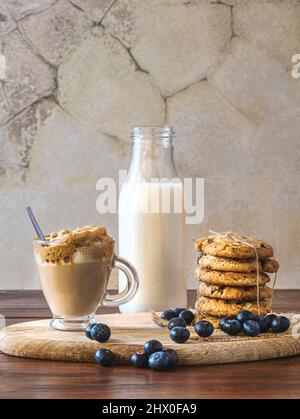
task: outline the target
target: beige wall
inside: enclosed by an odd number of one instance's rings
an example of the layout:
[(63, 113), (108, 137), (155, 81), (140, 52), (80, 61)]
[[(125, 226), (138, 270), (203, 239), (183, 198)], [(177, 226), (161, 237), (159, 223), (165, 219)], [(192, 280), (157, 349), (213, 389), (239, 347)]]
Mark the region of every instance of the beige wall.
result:
[(300, 52), (300, 2), (296, 0), (227, 0), (221, 1), (187, 0), (8, 0), (0, 4), (0, 41), (7, 63), (6, 81), (2, 82), (0, 93), (0, 235), (0, 289), (39, 288), (34, 271), (31, 245), (32, 229), (25, 215), (25, 206), (31, 204), (45, 231), (64, 227), (69, 228), (88, 223), (106, 224), (112, 235), (117, 236), (116, 215), (100, 216), (96, 211), (96, 180), (102, 176), (115, 176), (120, 168), (127, 168), (130, 150), (128, 135), (131, 124), (172, 124), (177, 130), (176, 161), (182, 175), (205, 177), (205, 220), (202, 225), (190, 227), (187, 245), (189, 257), (187, 285), (194, 286), (193, 273), (196, 258), (191, 239), (206, 234), (209, 229), (220, 231), (231, 230), (265, 239), (274, 245), (281, 265), (278, 287), (299, 288), (300, 252), (299, 192), (300, 80), (291, 76), (291, 56)]

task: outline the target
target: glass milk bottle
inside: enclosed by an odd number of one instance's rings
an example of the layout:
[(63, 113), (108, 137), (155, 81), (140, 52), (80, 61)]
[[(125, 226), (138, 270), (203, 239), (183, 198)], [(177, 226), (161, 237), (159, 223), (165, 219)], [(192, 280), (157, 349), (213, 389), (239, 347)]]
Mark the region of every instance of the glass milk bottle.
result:
[[(119, 253), (130, 261), (137, 269), (140, 281), (139, 288), (134, 298), (129, 302), (120, 307), (121, 313), (128, 313), (153, 310), (160, 311), (170, 308), (185, 307), (187, 303), (185, 265), (186, 267), (185, 218), (183, 200), (183, 183), (178, 177), (173, 158), (173, 140), (174, 132), (172, 127), (134, 127), (131, 134), (132, 138), (132, 155), (127, 177), (121, 189), (119, 201)], [(120, 274), (119, 281), (119, 290), (124, 290), (126, 281)]]

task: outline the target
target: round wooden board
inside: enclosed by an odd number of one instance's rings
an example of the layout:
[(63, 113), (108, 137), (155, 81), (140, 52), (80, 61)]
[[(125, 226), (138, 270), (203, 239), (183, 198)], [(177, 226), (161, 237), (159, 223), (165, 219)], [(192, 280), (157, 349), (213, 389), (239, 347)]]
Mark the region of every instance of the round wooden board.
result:
[(108, 348), (116, 354), (118, 362), (127, 363), (131, 354), (135, 351), (143, 349), (144, 342), (150, 339), (158, 339), (163, 343), (165, 348), (175, 349), (179, 353), (180, 364), (192, 365), (240, 362), (285, 357), (300, 354), (300, 339), (296, 339), (289, 333), (281, 335), (265, 334), (255, 338), (249, 338), (244, 336), (230, 337), (217, 330), (210, 339), (202, 339), (190, 340), (184, 344), (177, 344), (172, 341), (166, 328), (161, 328), (152, 322), (151, 313), (138, 313), (136, 314), (114, 314), (97, 316), (98, 321), (109, 325), (112, 330), (112, 335), (108, 343), (102, 344), (92, 341), (85, 337), (84, 332), (65, 332), (54, 330), (49, 326), (49, 320), (43, 320), (17, 324), (4, 328), (0, 333), (0, 350), (7, 354), (20, 357), (54, 360), (85, 362), (94, 362), (95, 350), (100, 347)]

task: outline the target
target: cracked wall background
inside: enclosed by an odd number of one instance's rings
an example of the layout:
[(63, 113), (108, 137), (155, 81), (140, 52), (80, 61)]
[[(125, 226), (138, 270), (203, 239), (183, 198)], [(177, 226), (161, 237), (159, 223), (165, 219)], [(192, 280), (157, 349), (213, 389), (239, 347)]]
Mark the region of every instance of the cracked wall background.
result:
[(277, 287), (299, 288), (299, 260), (300, 242), (299, 203), (300, 80), (291, 78), (291, 56), (300, 52), (300, 2), (296, 0), (190, 0), (2, 0), (0, 4), (0, 50), (7, 60), (7, 75), (0, 87), (0, 177), (1, 189), (0, 228), (2, 239), (0, 243), (1, 289), (40, 288), (34, 269), (31, 241), (33, 232), (25, 213), (25, 206), (31, 204), (45, 230), (95, 223), (107, 225), (112, 235), (117, 236), (117, 217), (113, 215), (100, 216), (96, 211), (96, 180), (102, 176), (115, 177), (119, 169), (127, 167), (130, 154), (129, 130), (131, 125), (172, 124), (176, 129), (176, 163), (183, 176), (205, 177), (205, 222), (199, 226), (189, 226), (187, 245), (189, 257), (187, 282), (190, 287), (195, 287), (193, 273), (196, 257), (191, 240), (211, 229), (218, 231), (232, 230), (265, 239), (274, 244), (281, 268)]

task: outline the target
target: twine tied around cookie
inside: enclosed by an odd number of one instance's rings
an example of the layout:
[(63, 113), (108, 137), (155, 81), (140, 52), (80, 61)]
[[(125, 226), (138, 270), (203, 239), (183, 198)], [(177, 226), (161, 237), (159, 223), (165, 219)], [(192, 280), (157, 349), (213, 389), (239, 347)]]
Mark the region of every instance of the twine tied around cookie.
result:
[(238, 243), (244, 244), (250, 247), (254, 250), (256, 259), (256, 264), (257, 284), (257, 304), (258, 312), (259, 316), (261, 314), (260, 307), (260, 277), (259, 260), (258, 253), (256, 247), (252, 244), (247, 241), (244, 237), (237, 235), (229, 231), (230, 232), (223, 233), (219, 233), (212, 230), (208, 230), (213, 236), (214, 237), (218, 237), (226, 239), (229, 238), (235, 242)]
[(275, 272), (274, 281), (273, 280), (272, 290), (272, 294), (270, 302), (271, 309), (272, 307), (273, 299), (274, 295), (274, 291), (277, 280), (277, 272)]

